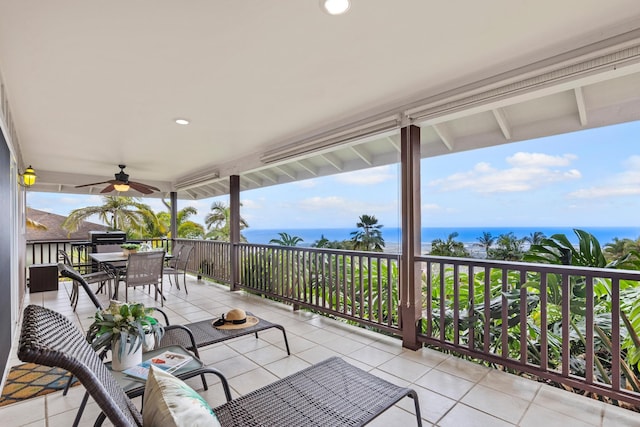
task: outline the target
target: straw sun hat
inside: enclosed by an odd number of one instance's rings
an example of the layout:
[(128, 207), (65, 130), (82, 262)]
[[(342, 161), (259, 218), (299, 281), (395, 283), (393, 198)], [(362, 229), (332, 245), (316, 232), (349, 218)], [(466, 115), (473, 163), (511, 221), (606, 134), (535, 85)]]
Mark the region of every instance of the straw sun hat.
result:
[(250, 327), (255, 325), (260, 321), (257, 317), (249, 315), (249, 317), (244, 310), (235, 308), (222, 315), (219, 319), (216, 320), (211, 324), (218, 329), (240, 329)]

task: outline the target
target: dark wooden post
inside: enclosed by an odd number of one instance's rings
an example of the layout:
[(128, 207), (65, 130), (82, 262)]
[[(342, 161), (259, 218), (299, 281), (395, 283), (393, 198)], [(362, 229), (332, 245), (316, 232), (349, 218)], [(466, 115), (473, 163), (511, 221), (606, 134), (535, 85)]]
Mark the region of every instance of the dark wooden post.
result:
[(239, 263), (238, 244), (240, 240), (240, 178), (237, 174), (230, 176), (230, 242), (230, 248), (231, 278), (230, 290), (234, 291), (239, 289)]
[[(173, 253), (173, 249), (175, 246), (175, 240), (178, 236), (177, 235), (177, 192), (173, 191), (170, 194), (170, 203), (171, 209), (170, 213), (171, 219), (170, 225), (171, 243), (171, 250)], [(178, 256), (175, 253), (174, 256)]]
[(420, 128), (414, 125), (401, 128), (401, 171), (402, 235), (402, 255), (400, 265), (400, 278), (399, 282), (400, 300), (400, 326), (402, 331), (403, 347), (415, 350), (422, 346), (417, 340), (417, 323), (421, 316), (421, 282), (420, 271), (415, 261), (415, 257), (421, 253), (421, 211), (420, 178)]

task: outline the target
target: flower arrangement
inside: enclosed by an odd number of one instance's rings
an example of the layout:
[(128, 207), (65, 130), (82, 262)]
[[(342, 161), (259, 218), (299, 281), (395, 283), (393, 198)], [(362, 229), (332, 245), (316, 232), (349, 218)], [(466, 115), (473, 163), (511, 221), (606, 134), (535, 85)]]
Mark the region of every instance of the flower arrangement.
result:
[[(130, 303), (111, 300), (108, 308), (95, 312), (94, 321), (87, 332), (87, 339), (95, 350), (103, 348), (117, 350), (121, 359), (128, 347), (127, 353), (133, 353), (144, 343), (146, 334), (153, 334), (156, 343), (160, 341), (164, 333), (164, 328), (156, 319), (150, 316), (155, 308), (147, 308), (141, 303)], [(118, 349), (115, 348), (117, 342)]]

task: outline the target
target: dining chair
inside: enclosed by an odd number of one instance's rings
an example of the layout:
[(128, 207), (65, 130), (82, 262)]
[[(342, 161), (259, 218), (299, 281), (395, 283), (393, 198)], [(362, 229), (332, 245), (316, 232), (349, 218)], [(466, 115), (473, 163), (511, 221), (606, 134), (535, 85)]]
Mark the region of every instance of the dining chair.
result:
[[(111, 275), (104, 271), (95, 271), (97, 272), (86, 273), (81, 275), (87, 284), (100, 283), (96, 293), (100, 293), (104, 287), (105, 283), (111, 280)], [(79, 285), (78, 281), (74, 280), (72, 282), (72, 290), (70, 296), (70, 302), (75, 312), (77, 306), (79, 293)], [(73, 267), (72, 261), (66, 251), (59, 248), (58, 253), (59, 257), (63, 264), (70, 267)]]
[(120, 281), (124, 282), (125, 286), (125, 299), (128, 303), (128, 290), (130, 287), (145, 286), (153, 286), (155, 289), (154, 297), (157, 302), (158, 294), (160, 295), (161, 306), (163, 306), (164, 298), (162, 286), (163, 282), (163, 272), (165, 251), (151, 251), (143, 252), (131, 253), (128, 258), (126, 266), (126, 271), (122, 277), (116, 279), (117, 281), (115, 294), (118, 295), (118, 286)]
[(186, 279), (186, 272), (189, 260), (194, 249), (194, 246), (190, 245), (183, 245), (180, 250), (175, 257), (164, 270), (164, 274), (168, 275), (170, 284), (172, 286), (172, 281), (171, 277), (173, 276), (176, 282), (177, 289), (180, 290), (179, 281), (179, 275), (182, 274), (185, 291), (188, 294)]

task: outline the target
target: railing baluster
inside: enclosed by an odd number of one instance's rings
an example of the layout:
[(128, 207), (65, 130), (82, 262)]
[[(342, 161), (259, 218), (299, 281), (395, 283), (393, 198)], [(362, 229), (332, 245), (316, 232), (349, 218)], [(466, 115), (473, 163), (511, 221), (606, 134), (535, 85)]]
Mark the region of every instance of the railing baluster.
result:
[(502, 281), (501, 288), (502, 292), (501, 297), (501, 344), (502, 350), (501, 352), (503, 357), (508, 357), (509, 353), (508, 340), (508, 302), (505, 294), (508, 290), (508, 270), (503, 268), (502, 273)]
[(561, 357), (562, 361), (562, 373), (564, 376), (568, 376), (570, 372), (570, 353), (571, 349), (570, 338), (570, 320), (571, 316), (570, 307), (571, 300), (570, 277), (568, 273), (563, 273), (561, 276), (561, 286), (562, 298), (561, 307), (562, 319), (561, 323), (562, 327), (562, 353)]
[(528, 334), (527, 315), (528, 311), (527, 290), (525, 285), (527, 278), (527, 271), (521, 268), (520, 273), (520, 314), (519, 318), (520, 330), (520, 361), (523, 365), (527, 363), (527, 355), (528, 345), (527, 340)]
[(490, 324), (491, 320), (490, 315), (490, 301), (491, 297), (490, 292), (490, 283), (491, 267), (485, 267), (484, 293), (483, 297), (484, 313), (484, 329), (483, 346), (483, 350), (485, 353), (489, 353), (490, 343)]
[(460, 307), (459, 294), (459, 266), (453, 264), (453, 319), (454, 337), (454, 341), (455, 345), (459, 345), (459, 311)]
[(594, 358), (594, 309), (593, 278), (591, 275), (586, 275), (585, 278), (586, 308), (585, 328), (586, 332), (585, 359), (586, 364), (585, 369), (585, 379), (588, 384), (593, 384)]
[(475, 347), (475, 323), (476, 315), (474, 309), (475, 295), (474, 268), (473, 264), (469, 266), (468, 283), (468, 302), (467, 300), (468, 308), (469, 329), (468, 348), (472, 351)]
[(611, 321), (612, 325), (611, 336), (612, 358), (611, 363), (612, 387), (615, 391), (619, 391), (621, 386), (620, 375), (621, 354), (620, 347), (620, 286), (619, 279), (613, 278), (611, 284), (611, 298), (612, 302), (611, 311)]
[(540, 326), (541, 334), (540, 338), (541, 356), (541, 366), (542, 371), (548, 371), (548, 321), (547, 298), (547, 273), (543, 272), (541, 276), (540, 291)]
[(445, 278), (446, 270), (445, 265), (443, 262), (439, 264), (440, 290), (440, 308), (439, 306), (440, 320), (439, 324), (440, 332), (440, 337), (441, 341), (445, 341), (445, 324), (446, 308), (445, 301), (446, 289)]

